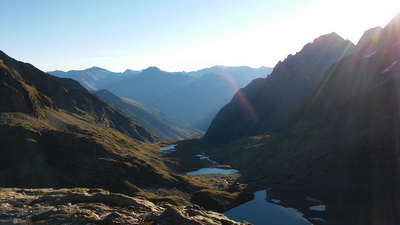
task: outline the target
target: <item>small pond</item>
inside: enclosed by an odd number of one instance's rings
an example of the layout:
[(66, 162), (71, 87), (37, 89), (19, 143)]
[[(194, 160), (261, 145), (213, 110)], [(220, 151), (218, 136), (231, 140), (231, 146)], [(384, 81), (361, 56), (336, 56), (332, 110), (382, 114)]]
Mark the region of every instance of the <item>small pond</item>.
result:
[(195, 171), (187, 172), (186, 174), (190, 176), (206, 174), (233, 174), (238, 172), (239, 171), (235, 169), (231, 169), (215, 168), (202, 168), (200, 169)]
[[(231, 219), (238, 221), (242, 221), (243, 220), (254, 224), (255, 225), (273, 224), (274, 225), (307, 225), (312, 224), (303, 217), (303, 213), (295, 209), (291, 208), (286, 208), (276, 204), (266, 201), (267, 191), (265, 190), (263, 191), (254, 192), (255, 196), (252, 201), (243, 204), (225, 212), (224, 215)], [(274, 202), (280, 202), (280, 199), (274, 199)]]
[(171, 151), (175, 150), (175, 149), (177, 145), (178, 144), (173, 144), (165, 146), (164, 146), (159, 149), (159, 150), (164, 151), (170, 151), (173, 150)]

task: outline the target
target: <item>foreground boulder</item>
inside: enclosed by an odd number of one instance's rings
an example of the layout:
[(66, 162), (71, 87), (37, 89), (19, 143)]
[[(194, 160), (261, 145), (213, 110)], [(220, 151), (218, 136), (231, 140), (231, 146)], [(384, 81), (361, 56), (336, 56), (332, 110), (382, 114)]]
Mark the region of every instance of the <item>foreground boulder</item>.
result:
[(249, 224), (245, 222), (236, 222), (229, 219), (223, 215), (212, 211), (207, 211), (196, 205), (185, 206), (185, 207), (174, 206), (167, 203), (156, 205), (143, 198), (137, 197), (131, 197), (121, 194), (111, 193), (102, 189), (88, 189), (84, 188), (62, 189), (30, 189), (8, 188), (0, 188), (0, 224), (75, 224), (80, 224), (84, 225), (91, 224), (158, 224), (162, 225), (175, 224), (204, 225), (209, 224), (234, 225)]

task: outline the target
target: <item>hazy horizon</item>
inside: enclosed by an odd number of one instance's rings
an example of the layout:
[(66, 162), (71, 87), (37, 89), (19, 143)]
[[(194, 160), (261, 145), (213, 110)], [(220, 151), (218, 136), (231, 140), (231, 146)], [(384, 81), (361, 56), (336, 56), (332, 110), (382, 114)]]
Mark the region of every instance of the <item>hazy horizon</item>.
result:
[(311, 0), (259, 1), (231, 1), (227, 0), (215, 1), (153, 1), (80, 1), (19, 0), (3, 2), (0, 23), (3, 28), (9, 28), (0, 36), (1, 50), (13, 57), (31, 63), (43, 71), (63, 70), (81, 70), (97, 66), (111, 71), (122, 72), (127, 69), (140, 70), (154, 66), (166, 71), (193, 71), (218, 65), (229, 66), (274, 67), (277, 62), (284, 59), (287, 55), (298, 52), (307, 43), (322, 35), (333, 32), (356, 44), (365, 30), (378, 26), (385, 26), (400, 9), (400, 2), (387, 0), (376, 2), (334, 0), (324, 1)]
[(246, 65), (238, 66), (234, 66), (216, 65), (204, 68), (201, 68), (197, 70), (185, 71), (173, 71), (165, 70), (156, 66), (151, 66), (144, 68), (135, 70), (128, 68), (122, 71), (115, 71), (104, 68), (100, 66), (93, 65), (93, 66), (86, 68), (81, 69), (63, 70), (58, 70), (60, 69), (49, 71), (43, 71), (46, 72), (53, 72), (58, 71), (62, 72), (81, 71), (88, 70), (93, 68), (97, 68), (104, 69), (111, 72), (116, 73), (122, 73), (126, 71), (126, 70), (130, 70), (140, 72), (149, 68), (154, 67), (155, 67), (163, 71), (171, 73), (181, 73), (179, 72), (187, 73), (196, 72), (203, 69), (207, 69), (215, 67), (233, 68), (244, 67), (248, 67), (252, 69), (270, 68), (274, 68), (272, 67), (261, 66), (259, 67), (251, 67)]

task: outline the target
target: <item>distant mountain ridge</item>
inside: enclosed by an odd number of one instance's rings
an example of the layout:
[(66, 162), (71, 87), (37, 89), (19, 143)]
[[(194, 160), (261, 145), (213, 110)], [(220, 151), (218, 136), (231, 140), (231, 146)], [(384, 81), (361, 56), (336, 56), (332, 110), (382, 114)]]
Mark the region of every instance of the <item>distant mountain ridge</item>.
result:
[[(94, 90), (106, 89), (109, 84), (110, 83), (127, 78), (126, 75), (136, 75), (146, 71), (146, 73), (162, 72), (159, 68), (153, 66), (139, 71), (127, 69), (123, 72), (112, 72), (106, 69), (95, 66), (84, 70), (80, 70), (60, 71), (62, 70), (49, 71), (48, 73), (58, 77), (66, 78), (70, 78), (78, 81), (89, 90)], [(178, 74), (187, 75), (195, 78), (199, 78), (205, 75), (215, 73), (213, 74), (223, 75), (227, 78), (237, 83), (239, 87), (243, 87), (256, 78), (264, 77), (272, 72), (272, 68), (268, 67), (253, 68), (246, 66), (229, 67), (225, 66), (215, 66), (213, 67), (207, 68), (196, 71), (186, 72), (164, 72), (172, 74)]]
[(82, 84), (86, 88), (89, 90), (96, 90), (100, 89), (105, 85), (111, 82), (115, 82), (123, 78), (127, 75), (134, 75), (140, 72), (139, 71), (127, 70), (122, 73), (115, 73), (108, 70), (97, 67), (94, 67), (83, 70), (73, 70), (66, 72), (57, 70), (49, 72), (48, 73), (58, 77), (65, 78), (70, 78), (76, 80)]
[(250, 68), (252, 67), (244, 66), (231, 67), (223, 66), (214, 66), (214, 67), (202, 69), (197, 71), (190, 72), (186, 73), (194, 77), (199, 78), (205, 75), (210, 74), (217, 74), (223, 76), (227, 79), (234, 81), (239, 87), (244, 87), (253, 80), (257, 78), (264, 78), (272, 72), (272, 68), (268, 67)]
[(119, 96), (126, 97), (140, 102), (149, 106), (157, 109), (153, 104), (156, 100), (165, 95), (171, 92), (192, 82), (195, 78), (186, 75), (182, 73), (171, 73), (163, 71), (156, 67), (150, 67), (142, 71), (135, 76), (130, 76), (125, 79), (115, 82), (111, 84), (105, 85), (105, 89), (109, 90)]
[(163, 113), (173, 118), (181, 120), (198, 129), (205, 131), (211, 122), (212, 119), (220, 108), (227, 103), (237, 90), (245, 85), (253, 79), (259, 77), (265, 77), (273, 70), (270, 68), (262, 67), (257, 69), (246, 67), (232, 67), (216, 66), (214, 67), (192, 72), (169, 72), (163, 71), (156, 67), (150, 67), (139, 72), (126, 70), (124, 73), (113, 73), (107, 70), (95, 67), (82, 71), (70, 71), (66, 72), (54, 71), (48, 73), (58, 76), (76, 79), (83, 85), (90, 90), (106, 89), (119, 96), (126, 97), (142, 103)]

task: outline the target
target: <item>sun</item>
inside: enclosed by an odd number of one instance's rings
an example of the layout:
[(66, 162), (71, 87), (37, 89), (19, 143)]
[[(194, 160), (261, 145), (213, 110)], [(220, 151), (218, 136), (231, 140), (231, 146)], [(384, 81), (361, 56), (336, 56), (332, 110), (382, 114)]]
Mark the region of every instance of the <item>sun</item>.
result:
[(356, 0), (333, 0), (321, 1), (313, 0), (302, 13), (303, 17), (309, 17), (308, 21), (312, 29), (320, 30), (321, 34), (329, 32), (335, 32), (342, 36), (343, 38), (348, 39), (356, 43), (363, 33), (364, 31), (377, 26), (385, 26), (400, 10), (400, 1), (396, 0), (382, 0), (378, 1), (374, 0), (373, 1), (369, 0), (364, 1)]

